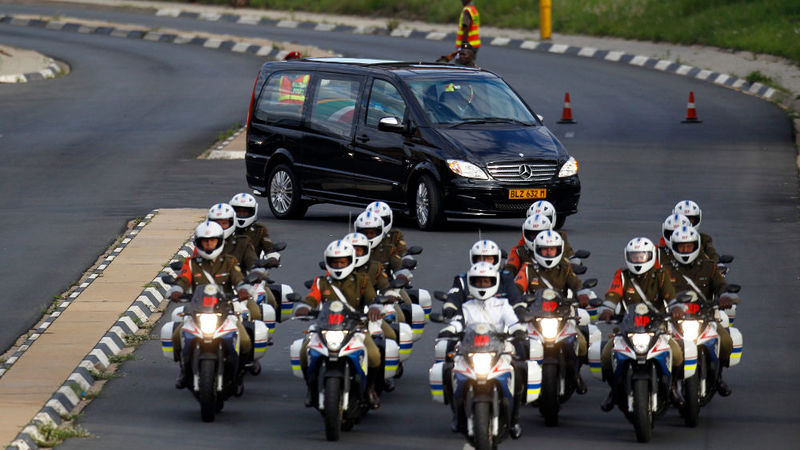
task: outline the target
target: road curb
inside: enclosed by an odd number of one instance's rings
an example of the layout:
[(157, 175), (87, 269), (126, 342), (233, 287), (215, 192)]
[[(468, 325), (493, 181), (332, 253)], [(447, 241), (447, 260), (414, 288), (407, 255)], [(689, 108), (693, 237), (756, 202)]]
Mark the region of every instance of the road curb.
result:
[(54, 78), (59, 75), (65, 72), (65, 71), (61, 65), (51, 58), (47, 58), (47, 63), (44, 68), (38, 71), (18, 74), (12, 74), (0, 75), (0, 84), (26, 83), (28, 82)]
[[(124, 337), (138, 333), (140, 324), (147, 321), (153, 313), (157, 311), (164, 300), (168, 286), (161, 281), (161, 276), (166, 274), (176, 276), (172, 269), (166, 266), (141, 292), (131, 305), (108, 330), (27, 425), (22, 430), (7, 449), (38, 449), (36, 441), (42, 439), (38, 428), (43, 425), (59, 425), (62, 421), (62, 416), (70, 414), (83, 398), (77, 393), (83, 393), (94, 384), (97, 371), (105, 370), (111, 363), (111, 357), (118, 355), (126, 346)], [(150, 221), (159, 211), (155, 209), (127, 235), (123, 240), (79, 288), (71, 294), (69, 300), (62, 303), (57, 311), (53, 313), (36, 332), (43, 332), (60, 314), (92, 281), (97, 278), (110, 263)], [(187, 240), (169, 261), (190, 257), (193, 249)], [(26, 350), (35, 339), (28, 339)]]

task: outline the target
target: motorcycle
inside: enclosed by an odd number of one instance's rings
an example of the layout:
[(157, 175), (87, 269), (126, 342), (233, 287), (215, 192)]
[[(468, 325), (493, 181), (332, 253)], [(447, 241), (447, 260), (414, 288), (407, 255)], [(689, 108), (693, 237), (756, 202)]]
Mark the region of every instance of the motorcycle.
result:
[[(531, 303), (528, 309), (535, 319), (528, 322), (529, 350), (529, 359), (536, 362), (542, 368), (542, 383), (538, 406), (547, 426), (554, 426), (558, 425), (560, 405), (568, 400), (577, 389), (576, 379), (579, 375), (578, 346), (577, 334), (582, 332), (579, 327), (588, 327), (586, 339), (588, 345), (600, 340), (600, 330), (594, 325), (590, 324), (589, 314), (582, 308), (577, 308), (571, 294), (565, 298), (549, 289), (543, 292), (541, 301)], [(585, 280), (583, 288), (588, 290), (596, 284), (596, 279)]]
[[(717, 331), (720, 326), (727, 327), (734, 345), (729, 364), (732, 367), (740, 362), (743, 339), (738, 329), (728, 326), (727, 315), (713, 302), (704, 302), (691, 291), (677, 297), (678, 301), (686, 306), (683, 318), (673, 322), (674, 338), (686, 345), (695, 345), (697, 349), (696, 361), (687, 361), (688, 365), (696, 364), (696, 376), (684, 379), (680, 386), (686, 404), (680, 411), (687, 426), (697, 427), (700, 408), (708, 404), (716, 393), (718, 380), (722, 369), (719, 354), (720, 339)], [(740, 288), (738, 285), (729, 285), (727, 292), (738, 292)]]
[[(637, 303), (632, 310), (627, 310), (613, 339), (612, 373), (597, 377), (601, 379), (606, 376), (611, 377), (613, 402), (633, 425), (639, 442), (648, 442), (651, 438), (655, 419), (662, 416), (670, 406), (670, 390), (673, 376), (685, 380), (694, 376), (697, 347), (693, 344), (683, 346), (685, 362), (682, 373), (672, 373), (669, 322), (669, 315), (653, 311), (643, 303)], [(601, 362), (601, 342), (594, 342), (589, 350), (590, 361)]]
[[(250, 355), (240, 355), (239, 348), (240, 338), (237, 326), (238, 317), (234, 310), (233, 303), (226, 299), (215, 285), (198, 285), (191, 297), (189, 306), (182, 315), (182, 322), (168, 322), (161, 328), (161, 342), (164, 356), (182, 364), (185, 379), (193, 394), (200, 403), (202, 421), (212, 422), (216, 414), (223, 409), (225, 401), (232, 396), (241, 396), (244, 391), (243, 378), (245, 365)], [(256, 358), (262, 358), (267, 339), (267, 328), (261, 321), (255, 321), (253, 344)], [(173, 350), (172, 337), (175, 326), (181, 326), (182, 355), (177, 355)], [(165, 278), (166, 283), (175, 279)]]
[(418, 340), (423, 336), (425, 324), (429, 319), (432, 308), (432, 301), (430, 292), (425, 289), (413, 288), (410, 282), (413, 278), (412, 271), (416, 268), (417, 262), (414, 256), (422, 253), (423, 249), (419, 246), (413, 246), (408, 249), (406, 254), (402, 259), (402, 268), (396, 272), (392, 270), (388, 263), (385, 264), (385, 272), (391, 277), (396, 279), (401, 275), (408, 279), (408, 283), (403, 287), (411, 300), (413, 305), (401, 305), (407, 322), (412, 328), (414, 342)]
[[(272, 293), (274, 297), (279, 303), (280, 311), (273, 311), (269, 314), (270, 320), (265, 316), (265, 322), (269, 328), (271, 336), (274, 332), (276, 322), (280, 323), (285, 317), (291, 317), (294, 307), (294, 303), (289, 300), (288, 295), (294, 292), (291, 286), (284, 284), (279, 284), (270, 279), (266, 274), (256, 279), (247, 279), (251, 282), (252, 288), (251, 295), (258, 305), (263, 305), (267, 297), (266, 292), (268, 288)], [(273, 244), (273, 252), (269, 253), (259, 260), (258, 267), (270, 269), (280, 267), (280, 252), (286, 248), (286, 243), (282, 242), (277, 242)]]
[[(307, 346), (308, 365), (305, 375), (299, 361), (304, 339), (295, 340), (290, 347), (291, 364), (294, 375), (305, 380), (309, 390), (310, 405), (318, 409), (324, 418), (326, 439), (330, 441), (339, 440), (341, 430), (348, 431), (365, 416), (371, 407), (368, 396), (367, 352), (364, 342), (367, 332), (373, 333), (375, 325), (371, 325), (365, 315), (358, 312), (342, 301), (335, 300), (323, 303), (318, 311), (311, 311), (309, 316), (297, 319), (305, 320), (316, 319), (308, 330), (309, 339)], [(384, 362), (381, 374), (385, 378), (394, 376), (399, 360), (399, 346), (392, 340), (376, 336), (375, 343), (380, 347)], [(374, 387), (379, 394), (382, 383), (375, 383)], [(298, 294), (291, 294), (293, 301), (299, 301)]]
[[(459, 340), (455, 351), (452, 355), (452, 370), (445, 367), (446, 361), (436, 362), (429, 371), (429, 384), (434, 401), (447, 404), (452, 401), (459, 428), (465, 436), (468, 442), (477, 449), (493, 449), (509, 435), (515, 392), (515, 373), (513, 363), (513, 346), (508, 341), (507, 335), (495, 331), (492, 326), (484, 323), (468, 324)], [(535, 362), (527, 360), (526, 404), (538, 399), (541, 380), (541, 370)], [(451, 377), (445, 384), (445, 376)], [(445, 389), (451, 390), (445, 394)]]

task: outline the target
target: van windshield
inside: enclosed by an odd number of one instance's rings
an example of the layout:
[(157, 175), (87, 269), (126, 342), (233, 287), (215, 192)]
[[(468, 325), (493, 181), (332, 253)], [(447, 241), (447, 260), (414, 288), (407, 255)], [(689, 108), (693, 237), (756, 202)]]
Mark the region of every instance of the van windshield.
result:
[(432, 123), (453, 126), (471, 123), (513, 123), (527, 125), (536, 125), (536, 120), (520, 99), (501, 79), (485, 79), (441, 78), (433, 80), (409, 80), (408, 85)]

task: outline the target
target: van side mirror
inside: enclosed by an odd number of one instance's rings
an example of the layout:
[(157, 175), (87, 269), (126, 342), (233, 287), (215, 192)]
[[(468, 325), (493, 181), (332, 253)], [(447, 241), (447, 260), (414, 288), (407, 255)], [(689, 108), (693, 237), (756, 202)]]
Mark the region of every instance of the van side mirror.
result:
[(404, 126), (401, 119), (394, 117), (385, 117), (380, 119), (378, 125), (378, 129), (381, 131), (398, 133), (402, 133), (404, 130)]

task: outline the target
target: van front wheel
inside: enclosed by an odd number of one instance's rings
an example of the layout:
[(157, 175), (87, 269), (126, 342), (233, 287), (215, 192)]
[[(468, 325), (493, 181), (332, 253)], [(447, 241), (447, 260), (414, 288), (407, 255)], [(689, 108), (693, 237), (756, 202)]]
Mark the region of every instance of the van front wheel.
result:
[(272, 214), (279, 219), (303, 218), (308, 206), (302, 203), (299, 183), (290, 166), (283, 164), (279, 164), (272, 169), (267, 179), (268, 201)]
[(416, 217), (417, 224), (419, 229), (428, 231), (440, 228), (445, 222), (444, 210), (441, 192), (439, 187), (429, 175), (423, 175), (417, 180), (414, 198), (414, 210)]

